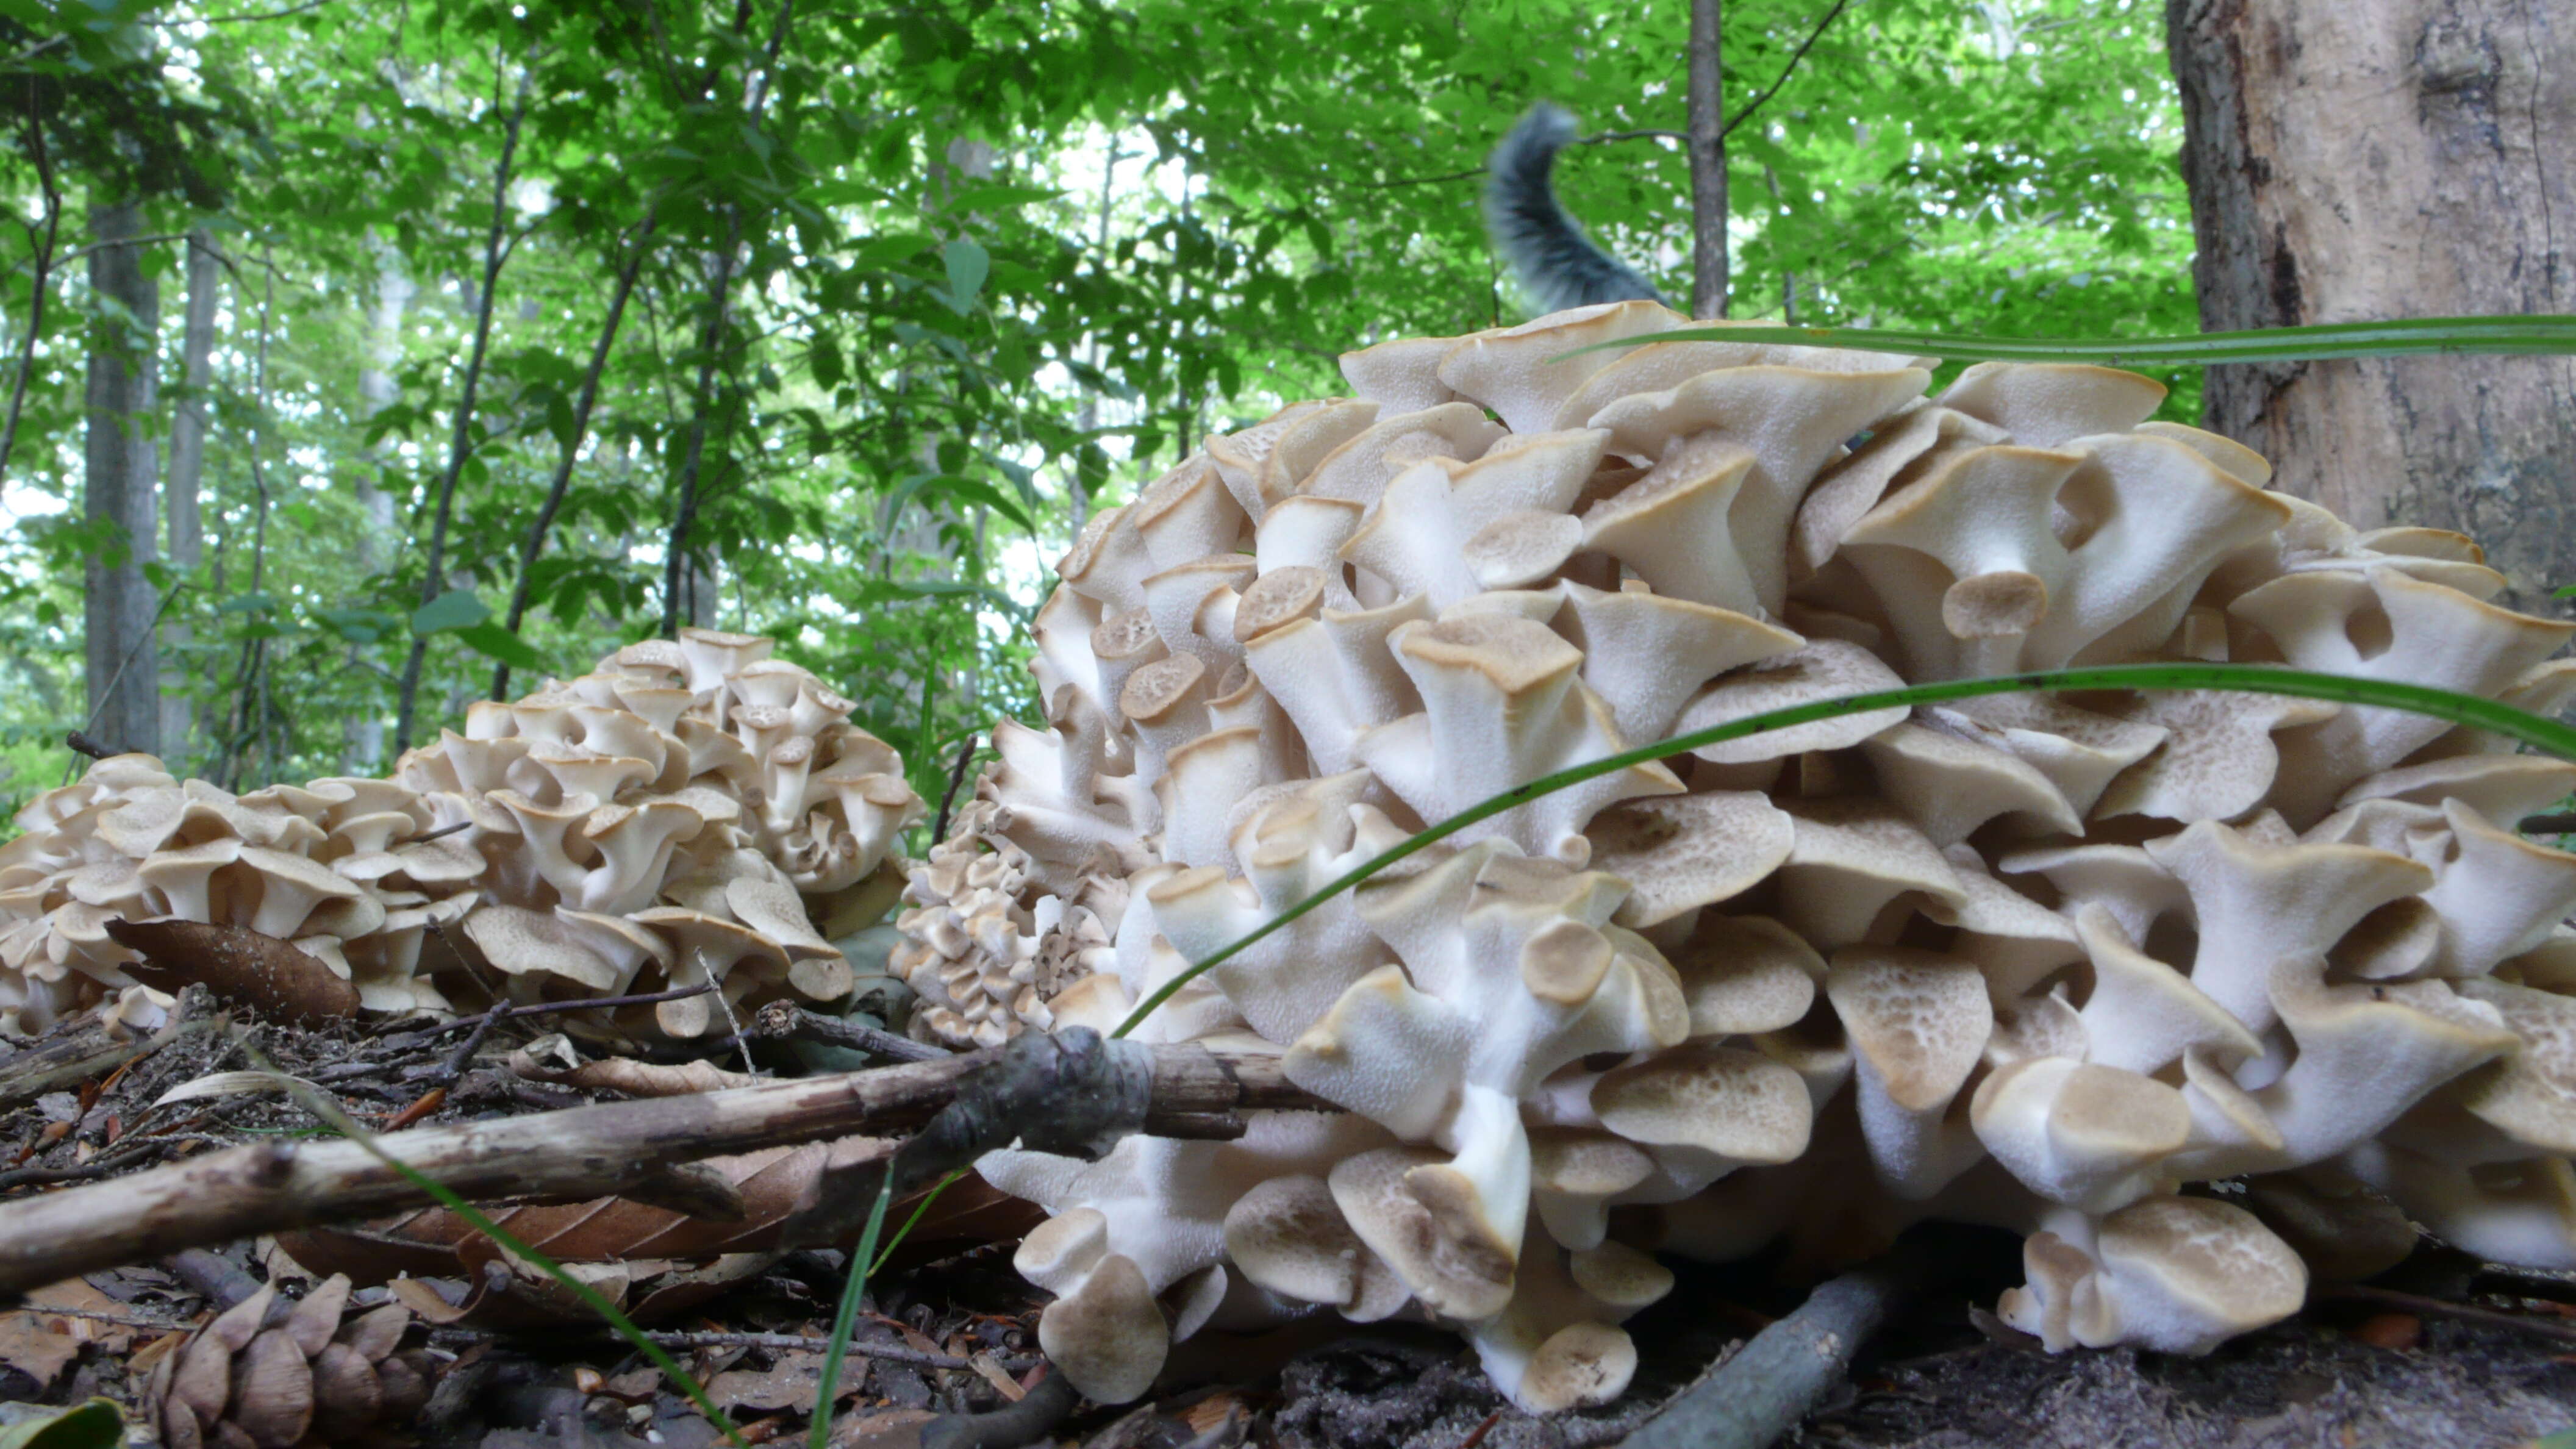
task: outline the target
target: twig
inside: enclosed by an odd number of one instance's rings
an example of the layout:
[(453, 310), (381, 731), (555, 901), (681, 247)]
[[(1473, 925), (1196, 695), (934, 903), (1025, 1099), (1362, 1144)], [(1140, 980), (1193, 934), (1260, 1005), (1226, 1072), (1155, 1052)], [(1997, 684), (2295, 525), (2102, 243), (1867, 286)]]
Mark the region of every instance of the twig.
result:
[(981, 742), (982, 736), (978, 733), (969, 736), (963, 744), (954, 764), (936, 816), (930, 838), (935, 843), (946, 840), (952, 804), (963, 782), (969, 765)]
[[(685, 999), (705, 994), (715, 989), (712, 983), (701, 984), (651, 993), (516, 1005), (494, 1009), (502, 1019), (594, 1009), (616, 1009)], [(379, 1040), (378, 1047), (400, 1050), (424, 1043), (462, 1027), (476, 1026), (493, 1012), (475, 1016), (465, 1017)]]
[(2362, 1285), (2339, 1285), (2321, 1290), (2320, 1296), (2348, 1301), (2370, 1303), (2423, 1315), (2447, 1317), (2461, 1321), (2512, 1329), (2558, 1342), (2576, 1344), (2576, 1325), (2527, 1315), (2517, 1314), (2410, 1293)]
[(408, 844), (426, 843), (454, 835), (472, 827), (475, 822), (469, 819), (459, 821), (427, 831), (401, 843)]
[(1719, 133), (1720, 141), (1749, 118), (1780, 89), (1795, 71), (1809, 50), (1846, 7), (1850, 0), (1835, 0), (1834, 4), (1800, 44), (1773, 83), (1727, 121)]
[(1787, 1434), (1843, 1379), (1857, 1350), (1931, 1275), (1934, 1257), (1923, 1236), (1915, 1233), (1879, 1259), (1821, 1285), (1798, 1310), (1768, 1326), (1668, 1402), (1651, 1419), (1621, 1442), (1621, 1449), (1766, 1449)]
[[(649, 1332), (647, 1336), (663, 1346), (681, 1348), (736, 1347), (791, 1351), (825, 1352), (831, 1343), (827, 1337), (777, 1333), (698, 1331)], [(852, 1351), (860, 1356), (937, 1369), (968, 1369), (972, 1361), (962, 1357), (914, 1349), (906, 1345), (891, 1343), (854, 1344)]]
[(788, 1000), (770, 1002), (758, 1010), (748, 1034), (764, 1040), (805, 1040), (867, 1052), (896, 1061), (929, 1061), (952, 1055), (946, 1048), (904, 1037), (891, 1032), (822, 1015)]
[(82, 731), (78, 729), (67, 731), (64, 742), (67, 748), (75, 753), (94, 760), (103, 760), (125, 752), (120, 749), (105, 743)]
[(922, 1183), (1016, 1135), (1034, 1150), (1081, 1150), (1168, 1126), (1198, 1130), (1239, 1109), (1333, 1110), (1286, 1080), (1277, 1056), (1211, 1052), (1202, 1046), (1103, 1043), (1095, 1032), (1025, 1035), (1004, 1048), (847, 1074), (793, 1079), (689, 1096), (625, 1101), (388, 1134), (369, 1142), (272, 1140), (210, 1153), (106, 1182), (0, 1204), (0, 1295), (178, 1249), (427, 1205), (433, 1194), (374, 1155), (390, 1153), (422, 1177), (469, 1199), (589, 1198), (620, 1194), (680, 1163), (776, 1146), (903, 1131), (930, 1123), (927, 1147), (896, 1167), (926, 1170)]

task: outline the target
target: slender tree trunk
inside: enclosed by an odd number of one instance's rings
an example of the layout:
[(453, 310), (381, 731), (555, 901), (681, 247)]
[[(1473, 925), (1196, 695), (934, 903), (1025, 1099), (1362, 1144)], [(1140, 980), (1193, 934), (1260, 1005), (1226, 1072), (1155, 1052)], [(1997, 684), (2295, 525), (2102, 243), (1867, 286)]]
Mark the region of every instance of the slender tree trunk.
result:
[(115, 309), (100, 321), (87, 358), (84, 517), (107, 531), (86, 565), (85, 668), (88, 731), (122, 750), (157, 754), (160, 748), (159, 673), (152, 642), (157, 599), (143, 569), (155, 557), (158, 450), (149, 433), (156, 397), (158, 283), (144, 268), (140, 206), (131, 201), (93, 203), (89, 282), (96, 298)]
[(1727, 317), (1729, 290), (1728, 188), (1722, 58), (1722, 0), (1693, 0), (1687, 60), (1688, 90), (1688, 151), (1691, 169), (1694, 226), (1692, 316), (1701, 320)]
[[(647, 207), (629, 256), (618, 277), (575, 406), (569, 435), (564, 439), (547, 494), (523, 544), (504, 627), (517, 635), (531, 602), (533, 572), (569, 488), (570, 479), (594, 409), (605, 367), (658, 225), (658, 201)], [(508, 662), (496, 663), (489, 697), (497, 701), (506, 699), (511, 672)]]
[[(666, 538), (666, 569), (662, 636), (674, 637), (683, 620), (698, 622), (701, 594), (712, 600), (714, 586), (711, 577), (703, 590), (698, 585), (705, 561), (692, 556), (692, 534), (700, 501), (701, 475), (713, 408), (718, 400), (715, 374), (730, 312), (731, 290), (741, 258), (745, 219), (738, 205), (729, 207), (725, 249), (714, 263), (702, 355), (682, 466), (676, 479), (673, 520)], [(793, 23), (795, 0), (781, 0), (758, 74), (751, 79), (745, 98), (745, 126), (758, 132), (783, 48)], [(733, 26), (736, 36), (743, 34), (751, 15), (749, 0), (739, 0)], [(716, 73), (711, 63), (705, 89), (712, 94)]]
[[(445, 550), (455, 491), (472, 450), (476, 400), (489, 342), (499, 272), (507, 254), (508, 192), (516, 150), (528, 106), (528, 81), (523, 77), (517, 104), (505, 120), (503, 144), (495, 167), (491, 214), (479, 293), (474, 306), (475, 327), (455, 409), (450, 457), (438, 487), (420, 600), (424, 607), (445, 590)], [(397, 756), (409, 749), (416, 722), (417, 692), (429, 639), (415, 632), (399, 684), (397, 725), (394, 749)]]
[[(207, 431), (207, 395), (212, 379), (211, 363), (221, 271), (211, 236), (201, 228), (191, 234), (187, 247), (185, 314), (181, 351), (181, 380), (185, 390), (170, 426), (170, 460), (164, 484), (169, 563), (184, 574), (203, 563), (203, 529), (200, 503)], [(188, 657), (192, 631), (184, 621), (171, 621), (162, 628), (163, 673), (161, 713), (162, 748), (176, 766), (197, 751), (194, 702), (186, 696), (192, 667)]]
[[(362, 417), (370, 419), (398, 401), (400, 389), (395, 372), (402, 358), (402, 324), (416, 290), (400, 250), (375, 229), (368, 230), (367, 249), (376, 262), (375, 297), (367, 316), (367, 357), (358, 379)], [(396, 497), (400, 491), (398, 451), (388, 440), (370, 446), (355, 486), (362, 517), (357, 559), (362, 574), (381, 574), (397, 556)], [(384, 768), (385, 723), (378, 711), (352, 711), (343, 724), (343, 755), (352, 774), (375, 775)], [(361, 662), (362, 647), (352, 644), (347, 654), (353, 667)]]
[(41, 224), (27, 226), (30, 246), (30, 303), (16, 352), (5, 416), (0, 418), (0, 476), (5, 476), (5, 469), (12, 454), (36, 354), (52, 282), (63, 202), (51, 162), (42, 120), (36, 115), (31, 93), (28, 116), (23, 129), (27, 149), (36, 172), (44, 214)]
[[(2184, 161), (2199, 248), (2195, 269), (2202, 321), (2211, 330), (2437, 315), (2566, 313), (2576, 308), (2567, 247), (2576, 235), (2576, 14), (2560, 0), (2168, 0), (2168, 43), (2186, 114)], [(2206, 425), (2260, 450), (2276, 465), (2275, 487), (2325, 504), (2365, 529), (2401, 522), (2455, 529), (2477, 538), (2512, 584), (2503, 602), (2539, 610), (2552, 588), (2576, 581), (2576, 358), (2443, 356), (2210, 368), (2205, 388)]]

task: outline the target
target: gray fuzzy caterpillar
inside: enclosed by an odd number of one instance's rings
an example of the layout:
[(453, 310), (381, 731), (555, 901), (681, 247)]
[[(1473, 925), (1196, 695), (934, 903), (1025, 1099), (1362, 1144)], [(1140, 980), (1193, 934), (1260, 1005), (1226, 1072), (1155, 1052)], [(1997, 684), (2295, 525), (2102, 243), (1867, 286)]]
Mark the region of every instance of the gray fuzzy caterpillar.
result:
[(1489, 157), (1485, 205), (1488, 227), (1495, 245), (1542, 313), (1589, 304), (1630, 299), (1662, 300), (1658, 290), (1641, 275), (1594, 244), (1558, 204), (1550, 179), (1554, 155), (1577, 137), (1575, 117), (1550, 102), (1534, 105), (1502, 140)]

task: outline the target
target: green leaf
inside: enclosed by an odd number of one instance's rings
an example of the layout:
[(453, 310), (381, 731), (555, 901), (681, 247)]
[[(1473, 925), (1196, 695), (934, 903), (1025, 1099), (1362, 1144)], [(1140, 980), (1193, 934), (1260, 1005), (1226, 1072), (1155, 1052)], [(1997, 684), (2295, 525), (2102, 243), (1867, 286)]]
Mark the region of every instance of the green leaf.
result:
[(520, 670), (536, 670), (543, 661), (537, 651), (518, 636), (499, 623), (487, 620), (456, 631), (458, 639), (476, 652)]
[(991, 260), (985, 249), (972, 241), (961, 238), (947, 242), (941, 249), (948, 280), (950, 304), (961, 312), (970, 309), (990, 274)]
[(452, 589), (438, 596), (412, 614), (410, 623), (413, 633), (423, 635), (465, 628), (490, 618), (490, 611), (470, 589)]
[[(76, 1407), (0, 1427), (0, 1449), (116, 1449), (124, 1440), (123, 1421), (116, 1406), (104, 1398), (94, 1398)], [(0, 1422), (11, 1416), (9, 1411), (35, 1407), (14, 1403), (0, 1406)]]

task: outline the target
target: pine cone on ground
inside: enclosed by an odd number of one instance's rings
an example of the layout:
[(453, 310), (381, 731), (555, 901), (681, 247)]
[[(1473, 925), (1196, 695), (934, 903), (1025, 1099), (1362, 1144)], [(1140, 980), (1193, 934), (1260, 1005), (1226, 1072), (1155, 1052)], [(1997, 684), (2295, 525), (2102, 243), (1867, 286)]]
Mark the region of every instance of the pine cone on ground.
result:
[(265, 1287), (215, 1318), (157, 1366), (146, 1397), (146, 1412), (169, 1449), (311, 1449), (408, 1443), (394, 1428), (416, 1414), (427, 1400), (434, 1363), (424, 1350), (400, 1347), (413, 1318), (409, 1309), (395, 1302), (344, 1319), (351, 1286), (346, 1275), (334, 1275), (291, 1306), (280, 1306), (274, 1286)]

